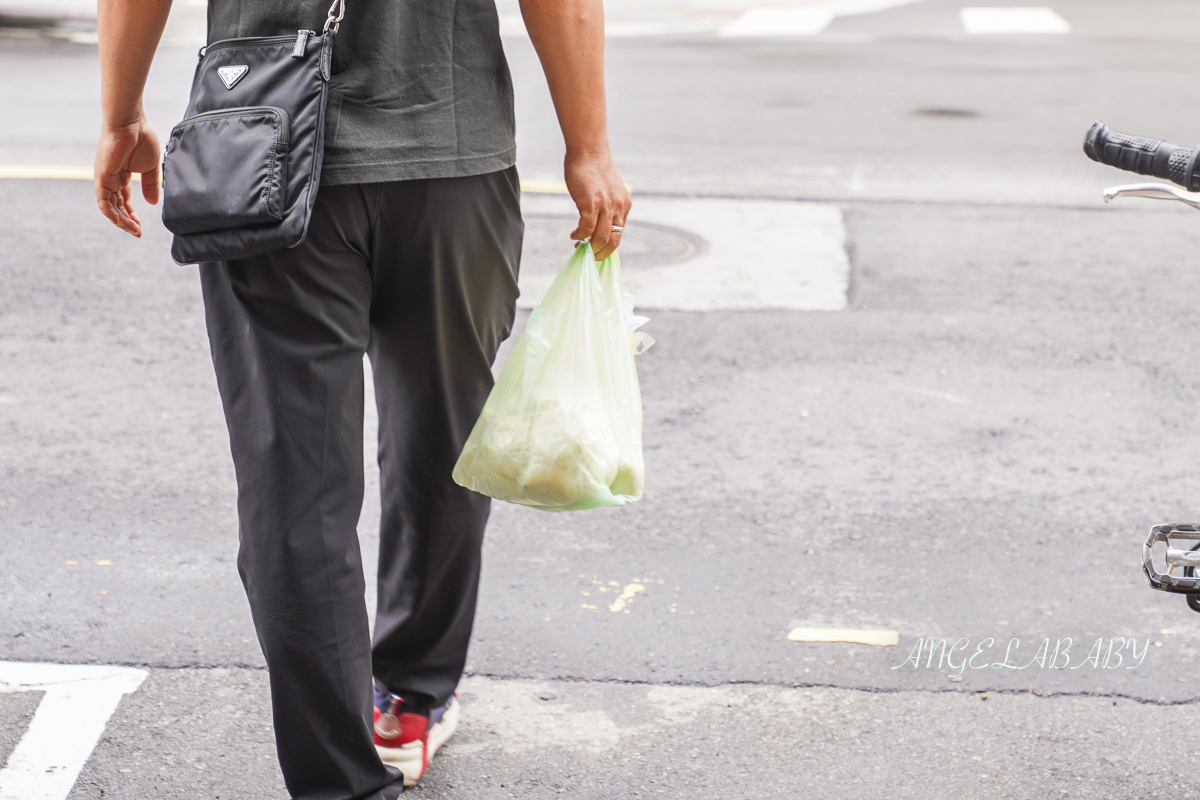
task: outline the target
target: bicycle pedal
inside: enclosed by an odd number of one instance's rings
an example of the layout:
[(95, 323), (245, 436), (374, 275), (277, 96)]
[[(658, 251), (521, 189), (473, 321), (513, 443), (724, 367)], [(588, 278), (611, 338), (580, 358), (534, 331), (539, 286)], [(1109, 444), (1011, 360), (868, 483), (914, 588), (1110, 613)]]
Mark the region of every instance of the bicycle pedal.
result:
[[(1152, 587), (1162, 591), (1195, 595), (1200, 594), (1200, 573), (1196, 573), (1200, 565), (1200, 523), (1167, 523), (1153, 526), (1143, 546), (1142, 568)], [(1166, 545), (1156, 550), (1154, 545)], [(1163, 564), (1161, 571), (1157, 564)], [(1189, 546), (1181, 547), (1186, 542)], [(1175, 574), (1177, 570), (1182, 574)]]

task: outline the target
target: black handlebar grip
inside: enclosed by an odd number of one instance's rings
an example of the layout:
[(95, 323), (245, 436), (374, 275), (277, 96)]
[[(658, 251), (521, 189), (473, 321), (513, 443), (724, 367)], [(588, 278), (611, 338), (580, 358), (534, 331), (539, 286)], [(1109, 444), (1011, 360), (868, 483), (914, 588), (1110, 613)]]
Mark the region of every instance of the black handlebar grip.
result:
[(1190, 191), (1200, 191), (1200, 165), (1198, 161), (1200, 147), (1185, 148), (1155, 139), (1131, 136), (1111, 130), (1101, 122), (1096, 122), (1085, 136), (1084, 152), (1095, 161), (1124, 170), (1168, 180), (1180, 185)]

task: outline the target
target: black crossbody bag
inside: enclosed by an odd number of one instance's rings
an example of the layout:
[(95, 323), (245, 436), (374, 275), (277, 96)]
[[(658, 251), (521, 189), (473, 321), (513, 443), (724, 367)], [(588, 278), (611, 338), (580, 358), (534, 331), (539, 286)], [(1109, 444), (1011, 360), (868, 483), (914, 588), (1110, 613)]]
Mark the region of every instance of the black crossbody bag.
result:
[(185, 119), (172, 130), (163, 155), (163, 222), (174, 235), (171, 255), (178, 264), (237, 259), (298, 245), (305, 237), (319, 184), (323, 158), (324, 126), (334, 38), (345, 13), (345, 0), (334, 0), (321, 34), (306, 29), (290, 35), (226, 39), (201, 49)]

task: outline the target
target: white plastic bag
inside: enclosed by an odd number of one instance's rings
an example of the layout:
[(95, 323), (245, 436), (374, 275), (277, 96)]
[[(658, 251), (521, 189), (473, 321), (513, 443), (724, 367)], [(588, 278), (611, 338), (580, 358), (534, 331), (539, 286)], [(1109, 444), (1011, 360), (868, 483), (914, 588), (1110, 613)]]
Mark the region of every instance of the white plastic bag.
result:
[(647, 320), (632, 315), (632, 298), (622, 297), (617, 253), (597, 265), (589, 243), (581, 243), (529, 319), (481, 413), (453, 470), (457, 484), (498, 499), (547, 510), (572, 510), (624, 504), (640, 499), (643, 493), (642, 410), (634, 356), (649, 347), (654, 340), (635, 329)]

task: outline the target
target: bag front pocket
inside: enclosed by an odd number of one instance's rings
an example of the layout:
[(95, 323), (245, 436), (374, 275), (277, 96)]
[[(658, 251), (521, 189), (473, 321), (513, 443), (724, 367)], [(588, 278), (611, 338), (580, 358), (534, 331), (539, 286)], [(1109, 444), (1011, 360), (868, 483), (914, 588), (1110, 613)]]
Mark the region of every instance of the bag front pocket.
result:
[(286, 112), (279, 108), (263, 106), (209, 111), (186, 119), (173, 128), (164, 153), (163, 172), (163, 221), (168, 230), (176, 234), (191, 234), (278, 222), (283, 219), (286, 201), (285, 192), (290, 130)]

